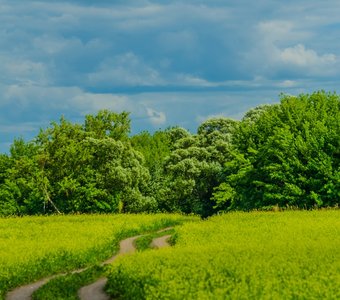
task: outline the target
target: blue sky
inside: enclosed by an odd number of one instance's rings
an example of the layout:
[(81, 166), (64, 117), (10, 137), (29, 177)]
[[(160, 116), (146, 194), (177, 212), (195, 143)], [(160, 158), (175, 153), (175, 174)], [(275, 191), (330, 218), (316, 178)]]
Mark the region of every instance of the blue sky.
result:
[(61, 115), (74, 122), (82, 122), (84, 115), (106, 108), (119, 112), (125, 110), (131, 112), (133, 133), (143, 130), (154, 130), (172, 125), (180, 125), (194, 132), (199, 123), (212, 116), (223, 116), (240, 119), (245, 111), (260, 104), (277, 102), (280, 93), (298, 94), (321, 89), (339, 92), (340, 70), (339, 60), (340, 50), (340, 4), (338, 0), (312, 1), (236, 0), (130, 1), (88, 0), (60, 1), (0, 0), (0, 152), (6, 152), (14, 138), (21, 136), (28, 140), (34, 137), (40, 128), (46, 128), (52, 120), (58, 120)]

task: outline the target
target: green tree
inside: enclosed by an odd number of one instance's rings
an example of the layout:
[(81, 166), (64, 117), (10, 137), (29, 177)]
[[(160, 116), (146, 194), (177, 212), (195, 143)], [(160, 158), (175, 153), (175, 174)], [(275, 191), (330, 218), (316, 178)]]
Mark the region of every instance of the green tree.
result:
[(286, 95), (282, 95), (280, 104), (267, 107), (255, 120), (244, 119), (235, 135), (233, 158), (225, 167), (226, 181), (216, 189), (213, 198), (221, 209), (232, 208), (250, 209), (270, 207), (274, 205), (306, 208), (337, 205), (340, 193), (339, 177), (340, 163), (340, 105), (339, 96), (321, 91), (308, 95), (300, 95), (296, 97)]
[(108, 137), (112, 138), (116, 140), (120, 140), (127, 139), (130, 132), (130, 122), (129, 113), (125, 112), (119, 114), (108, 110), (101, 110), (95, 115), (87, 115), (85, 118), (85, 123), (84, 128), (86, 132), (91, 133), (92, 136), (96, 138), (101, 138)]
[(2, 183), (0, 185), (0, 214), (8, 215), (13, 214), (26, 214), (43, 213), (44, 209), (44, 198), (39, 185), (39, 168), (34, 158), (36, 154), (37, 149), (33, 143), (27, 142), (27, 143), (22, 139), (16, 139), (11, 146), (10, 151), (11, 155), (5, 159), (6, 163), (6, 169), (4, 170)]
[[(229, 159), (231, 141), (233, 133), (237, 125), (236, 121), (224, 118), (217, 118), (208, 120), (200, 125), (196, 135), (192, 135), (184, 134), (174, 143), (172, 152), (166, 162), (165, 168), (170, 178), (168, 186), (168, 198), (171, 202), (176, 204), (179, 209), (187, 213), (197, 213), (205, 217), (214, 213), (213, 203), (210, 199), (212, 195), (213, 188), (221, 183), (224, 163)], [(175, 133), (182, 132), (177, 128)]]
[(134, 150), (128, 138), (130, 121), (127, 113), (119, 114), (105, 110), (85, 117), (85, 124), (73, 124), (62, 117), (59, 122), (53, 122), (50, 127), (40, 132), (33, 142), (26, 143), (21, 139), (14, 141), (11, 150), (11, 155), (1, 157), (0, 164), (3, 168), (0, 172), (0, 194), (1, 198), (0, 209), (5, 214), (35, 214), (61, 212), (65, 213), (76, 212), (131, 212), (152, 211), (156, 210), (157, 204), (154, 198), (143, 194), (149, 184), (150, 176), (148, 170), (144, 165), (144, 159), (140, 152)]

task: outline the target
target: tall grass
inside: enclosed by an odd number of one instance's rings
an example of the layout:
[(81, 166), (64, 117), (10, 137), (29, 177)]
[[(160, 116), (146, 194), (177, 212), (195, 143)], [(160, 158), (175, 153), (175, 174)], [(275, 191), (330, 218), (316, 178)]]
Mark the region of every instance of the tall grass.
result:
[(177, 243), (174, 248), (143, 252), (127, 258), (121, 257), (109, 273), (108, 292), (113, 296), (121, 296), (125, 299), (340, 299), (340, 210), (331, 211), (302, 211), (234, 213), (213, 217), (206, 221), (185, 224), (177, 229), (176, 237)]
[(112, 255), (118, 248), (118, 243), (122, 238), (139, 233), (158, 229), (183, 222), (186, 218), (180, 215), (159, 214), (155, 215), (89, 215), (7, 218), (0, 218), (0, 300), (4, 297), (6, 291), (22, 284), (31, 282), (45, 276), (97, 263)]

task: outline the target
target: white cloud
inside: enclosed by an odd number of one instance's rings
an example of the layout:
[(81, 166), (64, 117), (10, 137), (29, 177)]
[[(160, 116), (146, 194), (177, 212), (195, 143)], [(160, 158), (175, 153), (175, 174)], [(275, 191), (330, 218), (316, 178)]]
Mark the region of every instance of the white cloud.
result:
[(300, 44), (295, 46), (283, 49), (280, 54), (280, 57), (283, 63), (291, 64), (302, 67), (308, 67), (329, 65), (336, 63), (336, 57), (334, 54), (330, 54), (318, 55), (315, 50), (310, 49), (306, 49), (304, 45)]
[(166, 116), (164, 112), (157, 111), (151, 108), (147, 107), (146, 109), (147, 115), (148, 116), (151, 123), (155, 126), (162, 125), (166, 123)]
[[(143, 97), (131, 97), (124, 95), (96, 93), (92, 93), (86, 92), (76, 87), (45, 87), (30, 85), (12, 85), (8, 87), (0, 86), (4, 96), (0, 100), (0, 116), (4, 125), (8, 115), (11, 122), (17, 121), (18, 123), (13, 126), (9, 124), (2, 128), (7, 132), (24, 131), (22, 129), (26, 127), (26, 131), (31, 131), (35, 128), (41, 127), (44, 123), (46, 127), (50, 121), (57, 119), (62, 115), (76, 117), (79, 121), (85, 114), (93, 114), (102, 109), (108, 109), (118, 113), (124, 111), (130, 112), (136, 119), (143, 119), (155, 126), (159, 126), (165, 124), (167, 120), (165, 113), (153, 108), (153, 104), (149, 105), (145, 104)], [(11, 109), (11, 114), (3, 113)]]
[(214, 87), (224, 85), (224, 83), (222, 82), (210, 82), (207, 80), (203, 78), (198, 77), (190, 74), (178, 74), (176, 80), (176, 82), (173, 82), (177, 85), (184, 86), (206, 87)]
[(70, 49), (78, 49), (83, 46), (79, 38), (72, 37), (68, 39), (60, 36), (53, 36), (44, 34), (35, 38), (34, 37), (33, 43), (34, 47), (40, 52), (40, 51), (44, 52), (49, 55), (54, 55), (62, 51), (67, 48)]
[(273, 44), (278, 45), (288, 43), (286, 42), (292, 43), (300, 41), (307, 38), (311, 35), (309, 32), (304, 29), (297, 27), (300, 25), (296, 21), (288, 20), (271, 20), (267, 21), (261, 22), (257, 25), (257, 30), (263, 43), (268, 45)]
[[(303, 41), (310, 42), (313, 38), (312, 32), (298, 20), (269, 20), (271, 21), (260, 22), (256, 28), (253, 48), (246, 53), (243, 68), (253, 69), (255, 76), (261, 76), (265, 78), (276, 78), (284, 76), (282, 81), (294, 80), (298, 77), (303, 78), (322, 77), (339, 74), (339, 63), (336, 54), (331, 52), (319, 51), (305, 45)], [(281, 84), (280, 87), (286, 87)]]
[(284, 81), (279, 81), (276, 85), (281, 88), (292, 88), (298, 86), (298, 82), (293, 80), (282, 80)]
[(126, 96), (122, 96), (109, 94), (105, 94), (87, 93), (83, 92), (75, 96), (70, 99), (70, 103), (76, 107), (80, 109), (80, 113), (84, 115), (86, 114), (90, 114), (99, 110), (108, 109), (117, 112), (127, 111), (132, 112), (134, 111), (134, 107), (130, 100)]
[(115, 86), (143, 86), (162, 85), (164, 82), (157, 70), (149, 66), (138, 58), (134, 53), (130, 52), (124, 54), (115, 56), (113, 59), (105, 59), (101, 64), (97, 71), (88, 75), (88, 79), (90, 84), (96, 86), (108, 86), (106, 85)]
[(108, 109), (119, 112), (125, 110), (133, 112), (135, 107), (131, 102), (127, 96), (110, 94), (92, 93), (86, 92), (77, 87), (45, 87), (30, 85), (12, 85), (4, 89), (4, 96), (0, 102), (0, 106), (17, 104), (22, 112), (29, 110), (43, 111), (51, 116), (56, 112), (66, 112), (70, 113), (75, 112), (79, 115), (84, 115), (90, 113), (94, 113), (99, 110), (104, 109)]
[(0, 76), (7, 80), (17, 83), (27, 83), (34, 84), (45, 85), (49, 83), (49, 75), (47, 67), (44, 63), (40, 62), (36, 62), (28, 59), (12, 57), (1, 55), (0, 58), (0, 63), (2, 66), (2, 73)]

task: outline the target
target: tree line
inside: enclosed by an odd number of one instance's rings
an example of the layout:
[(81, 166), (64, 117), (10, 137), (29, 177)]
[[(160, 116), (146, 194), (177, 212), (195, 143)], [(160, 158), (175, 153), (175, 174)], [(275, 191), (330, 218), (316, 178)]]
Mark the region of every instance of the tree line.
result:
[(182, 127), (173, 127), (153, 133), (144, 132), (131, 136), (129, 114), (103, 110), (94, 115), (86, 115), (83, 124), (73, 123), (62, 117), (59, 122), (54, 122), (46, 129), (42, 129), (32, 141), (26, 142), (21, 138), (15, 139), (8, 154), (0, 154), (0, 215), (15, 215), (61, 213), (175, 212), (194, 213), (205, 217), (221, 211), (236, 210), (271, 209), (275, 206), (284, 207), (291, 206), (307, 209), (318, 207), (338, 206), (340, 195), (340, 98), (336, 93), (318, 92), (293, 96), (282, 94), (278, 104), (259, 106), (247, 112), (241, 121), (224, 118), (214, 118), (201, 123), (194, 135)]

